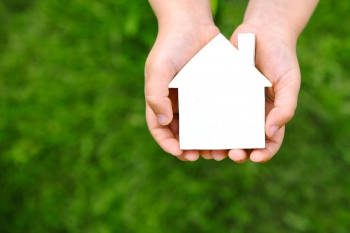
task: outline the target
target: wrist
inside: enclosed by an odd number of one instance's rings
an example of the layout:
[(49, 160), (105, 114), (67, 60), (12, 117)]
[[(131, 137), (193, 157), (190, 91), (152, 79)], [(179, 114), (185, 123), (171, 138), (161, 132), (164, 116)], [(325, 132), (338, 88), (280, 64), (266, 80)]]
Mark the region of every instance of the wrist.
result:
[(312, 13), (318, 2), (318, 0), (296, 0), (290, 1), (270, 0), (269, 1), (263, 0), (250, 0), (245, 15), (244, 19), (244, 23), (252, 25), (256, 27), (269, 33), (270, 32), (290, 38), (290, 41), (294, 41), (296, 43), (298, 37), (307, 23)]
[(179, 0), (175, 1), (153, 0), (149, 0), (158, 20), (159, 30), (161, 30), (164, 28), (172, 27), (176, 26), (181, 27), (205, 26), (209, 26), (214, 25), (212, 14), (211, 7), (209, 0)]
[(296, 46), (296, 43), (300, 33), (296, 30), (293, 26), (289, 25), (288, 21), (285, 22), (284, 23), (282, 19), (278, 20), (280, 21), (271, 19), (256, 17), (253, 17), (249, 18), (245, 18), (244, 22), (242, 23), (245, 25), (249, 25), (248, 28), (258, 36), (261, 37), (266, 37), (266, 39), (273, 38), (281, 40), (290, 45), (294, 47)]

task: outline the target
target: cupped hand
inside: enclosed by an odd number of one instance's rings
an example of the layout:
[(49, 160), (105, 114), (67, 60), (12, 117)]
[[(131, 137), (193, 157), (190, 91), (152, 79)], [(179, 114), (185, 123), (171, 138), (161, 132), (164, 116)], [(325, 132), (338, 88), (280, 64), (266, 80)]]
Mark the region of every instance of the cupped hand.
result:
[(249, 159), (255, 162), (265, 162), (271, 159), (278, 151), (282, 143), (285, 131), (285, 124), (292, 119), (297, 105), (297, 99), (300, 87), (300, 71), (296, 53), (296, 37), (292, 34), (287, 34), (287, 30), (268, 29), (249, 23), (244, 23), (236, 29), (231, 38), (231, 42), (237, 49), (237, 39), (238, 33), (252, 33), (256, 34), (257, 41), (256, 54), (256, 68), (269, 79), (273, 86), (266, 89), (266, 122), (265, 126), (266, 136), (266, 146), (264, 149), (244, 150), (231, 150), (227, 153), (231, 159), (237, 162), (243, 162)]
[(293, 117), (297, 102), (297, 98), (300, 86), (300, 71), (295, 50), (296, 38), (292, 35), (284, 34), (284, 30), (267, 30), (253, 24), (244, 23), (236, 29), (231, 39), (232, 44), (237, 47), (238, 33), (255, 33), (257, 37), (256, 58), (256, 67), (269, 79), (273, 86), (266, 90), (266, 149), (245, 150), (237, 149), (232, 150), (192, 151), (184, 151), (180, 150), (178, 138), (179, 132), (179, 127), (177, 97), (177, 90), (168, 88), (170, 81), (194, 55), (220, 32), (214, 24), (192, 24), (184, 19), (184, 23), (169, 26), (159, 32), (156, 42), (147, 59), (145, 71), (146, 118), (150, 132), (162, 149), (184, 161), (195, 161), (201, 156), (206, 159), (221, 160), (228, 156), (233, 160), (240, 163), (250, 159), (255, 162), (266, 162), (276, 154), (282, 144), (286, 123)]
[(181, 160), (188, 161), (194, 161), (198, 159), (200, 155), (207, 159), (213, 158), (221, 161), (225, 156), (225, 151), (216, 151), (212, 153), (211, 151), (184, 151), (180, 150), (178, 138), (179, 132), (179, 125), (177, 99), (177, 90), (168, 88), (169, 84), (174, 77), (189, 60), (212, 39), (219, 34), (219, 31), (213, 22), (197, 22), (191, 19), (182, 18), (174, 23), (170, 23), (162, 26), (159, 30), (156, 41), (146, 61), (145, 76), (146, 118), (149, 130), (156, 141), (161, 147), (165, 151), (176, 156)]

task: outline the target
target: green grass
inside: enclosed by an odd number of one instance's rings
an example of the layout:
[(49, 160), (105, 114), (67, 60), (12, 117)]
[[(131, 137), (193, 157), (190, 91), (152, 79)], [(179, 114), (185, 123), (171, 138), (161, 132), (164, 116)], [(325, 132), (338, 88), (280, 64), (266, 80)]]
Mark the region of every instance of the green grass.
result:
[[(345, 1), (321, 1), (310, 23), (300, 38), (298, 45), (298, 54), (303, 77), (298, 109), (294, 118), (288, 125), (284, 145), (272, 161), (262, 165), (249, 162), (239, 165), (227, 160), (220, 162), (200, 160), (194, 163), (184, 163), (163, 152), (149, 135), (144, 118), (143, 75), (144, 62), (156, 36), (157, 22), (147, 2), (139, 0), (132, 2), (107, 0), (95, 1), (42, 0), (12, 1), (0, 0), (0, 125), (0, 233), (35, 232), (89, 232), (93, 233), (126, 232), (255, 232), (259, 233), (284, 232), (348, 232), (350, 225), (350, 190), (348, 174), (350, 161), (350, 84), (349, 73), (350, 51), (350, 4)], [(228, 37), (242, 20), (246, 1), (220, 1), (216, 16), (217, 24)]]

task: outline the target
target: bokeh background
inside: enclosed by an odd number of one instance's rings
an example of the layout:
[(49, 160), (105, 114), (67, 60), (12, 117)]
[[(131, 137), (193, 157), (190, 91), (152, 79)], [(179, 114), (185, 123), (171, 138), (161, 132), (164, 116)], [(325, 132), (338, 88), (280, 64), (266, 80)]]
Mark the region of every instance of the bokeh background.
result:
[[(65, 233), (85, 232), (89, 233), (130, 232), (267, 232), (349, 232), (350, 228), (350, 70), (350, 1), (321, 1), (309, 24), (298, 41), (298, 54), (303, 78), (298, 107), (294, 119), (288, 124), (284, 144), (276, 156), (266, 164), (245, 163), (240, 165), (227, 159), (221, 162), (200, 160), (193, 163), (182, 162), (163, 152), (148, 133), (144, 116), (143, 79), (144, 62), (158, 32), (156, 19), (146, 0), (0, 0), (0, 233), (40, 232)], [(224, 35), (229, 37), (242, 20), (247, 0), (223, 0), (218, 2), (215, 20)]]

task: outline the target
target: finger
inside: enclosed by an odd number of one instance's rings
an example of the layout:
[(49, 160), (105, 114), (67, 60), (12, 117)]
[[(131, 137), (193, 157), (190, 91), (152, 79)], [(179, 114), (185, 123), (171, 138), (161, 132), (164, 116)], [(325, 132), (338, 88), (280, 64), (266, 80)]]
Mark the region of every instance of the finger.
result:
[(176, 114), (173, 118), (172, 122), (168, 125), (169, 128), (173, 134), (176, 140), (179, 141), (179, 116), (177, 115)]
[(167, 61), (166, 63), (163, 59), (155, 59), (149, 58), (146, 63), (145, 72), (145, 95), (146, 101), (154, 113), (157, 117), (159, 124), (164, 125), (168, 125), (172, 120), (173, 115), (171, 102), (169, 98), (169, 90), (168, 85), (175, 75), (174, 69), (170, 68)]
[(208, 160), (213, 159), (213, 158), (212, 154), (210, 150), (203, 150), (199, 152), (201, 153), (200, 154), (203, 158)]
[(178, 159), (184, 162), (187, 162), (188, 161), (184, 156), (183, 154), (179, 156), (176, 156)]
[(159, 123), (156, 116), (155, 115), (149, 105), (146, 105), (146, 116), (147, 124), (151, 134), (156, 141), (164, 151), (173, 155), (178, 156), (182, 154), (182, 150), (180, 150), (179, 141), (175, 138), (174, 134), (170, 129), (168, 126), (164, 126), (160, 124)]
[(246, 161), (247, 159), (248, 161), (249, 156), (246, 150), (240, 149), (232, 149), (234, 150), (230, 150), (228, 154), (229, 158), (234, 161), (238, 163), (242, 163)]
[(219, 161), (220, 161), (226, 158), (228, 154), (228, 151), (226, 150), (212, 150), (212, 155), (214, 160)]
[(199, 156), (199, 151), (197, 150), (187, 150), (185, 151), (184, 151), (182, 155), (183, 157), (184, 158), (189, 161), (194, 161), (198, 160)]
[(259, 149), (253, 150), (253, 151), (250, 155), (250, 160), (254, 162), (263, 163), (268, 161), (276, 154), (280, 147), (282, 143), (284, 136), (285, 130), (285, 126), (282, 127), (282, 128), (278, 130), (276, 134), (271, 138), (267, 138), (266, 141), (266, 145), (264, 149)]

